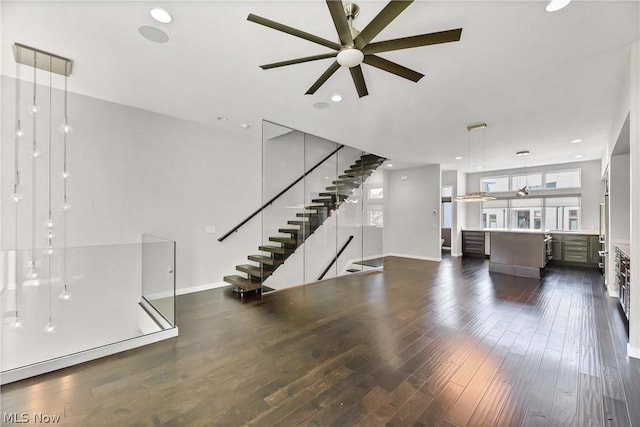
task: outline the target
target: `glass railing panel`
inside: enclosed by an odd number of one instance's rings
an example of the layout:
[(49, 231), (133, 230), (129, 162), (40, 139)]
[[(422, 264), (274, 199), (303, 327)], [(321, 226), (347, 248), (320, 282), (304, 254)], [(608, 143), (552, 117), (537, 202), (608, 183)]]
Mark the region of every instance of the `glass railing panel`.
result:
[[(304, 133), (269, 122), (263, 121), (263, 179), (262, 200), (265, 205), (279, 194), (279, 197), (262, 210), (262, 248), (261, 255), (267, 263), (260, 263), (249, 260), (247, 264), (258, 268), (254, 276), (247, 273), (247, 277), (255, 281), (261, 281), (263, 292), (280, 289), (304, 283), (304, 256), (302, 250), (297, 250), (304, 240), (305, 229), (304, 224), (305, 218), (300, 215), (304, 213), (305, 192), (304, 183)], [(298, 230), (298, 234), (290, 230)]]
[(339, 168), (342, 182), (349, 187), (349, 197), (345, 198), (338, 209), (336, 225), (337, 250), (336, 275), (345, 275), (362, 269), (359, 263), (362, 259), (362, 184), (366, 177), (366, 171), (362, 161), (363, 151), (352, 148), (346, 146), (339, 154)]
[[(306, 134), (305, 139), (305, 169), (307, 173), (305, 177), (305, 203), (306, 211), (309, 215), (309, 228), (310, 234), (306, 239), (304, 245), (305, 283), (308, 283), (335, 276), (335, 263), (334, 263), (336, 239), (335, 214), (337, 193), (335, 181), (337, 180), (337, 161), (340, 150), (336, 151), (341, 145), (331, 141)], [(318, 164), (322, 159), (326, 159), (322, 163)]]
[[(0, 278), (2, 317), (1, 356), (3, 372), (143, 336), (145, 328), (141, 325), (144, 314), (139, 304), (142, 298), (142, 271), (143, 257), (142, 244), (76, 247), (54, 248), (53, 254), (46, 256), (43, 248), (36, 249), (38, 265), (37, 278), (29, 277), (28, 272), (34, 250), (0, 251)], [(147, 262), (165, 266), (166, 262), (158, 262), (147, 252)], [(163, 249), (162, 255), (166, 257), (168, 252)], [(64, 270), (68, 279), (63, 281)]]
[(383, 254), (384, 208), (384, 171), (381, 165), (370, 175), (364, 183), (362, 192), (363, 196), (362, 223), (362, 245), (363, 269), (370, 269), (374, 268), (379, 269), (383, 269), (383, 262), (382, 258)]
[(175, 326), (175, 242), (173, 241), (143, 234), (141, 249), (142, 287), (142, 298), (151, 305), (160, 316), (160, 318), (150, 313), (154, 320), (162, 326)]

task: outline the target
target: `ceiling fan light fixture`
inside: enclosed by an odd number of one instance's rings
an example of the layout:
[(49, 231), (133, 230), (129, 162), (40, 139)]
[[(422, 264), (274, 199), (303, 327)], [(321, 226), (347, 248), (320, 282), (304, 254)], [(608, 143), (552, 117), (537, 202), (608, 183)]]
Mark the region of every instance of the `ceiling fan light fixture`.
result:
[(567, 6), (571, 1), (572, 0), (551, 0), (544, 9), (548, 12), (555, 12), (560, 10)]
[(337, 55), (337, 62), (342, 66), (350, 68), (360, 65), (364, 61), (364, 56), (363, 52), (353, 47), (344, 47)]
[(171, 15), (165, 10), (161, 8), (152, 8), (149, 12), (152, 18), (158, 22), (165, 24), (171, 23), (173, 19)]

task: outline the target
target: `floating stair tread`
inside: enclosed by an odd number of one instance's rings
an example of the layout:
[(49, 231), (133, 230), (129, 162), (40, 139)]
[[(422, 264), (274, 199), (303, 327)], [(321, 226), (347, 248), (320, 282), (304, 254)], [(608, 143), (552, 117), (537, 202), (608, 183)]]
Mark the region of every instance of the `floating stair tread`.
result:
[(315, 203), (322, 203), (335, 204), (335, 202), (334, 198), (320, 198), (316, 199), (312, 199), (312, 202)]
[(308, 227), (309, 227), (309, 221), (303, 218), (304, 219), (294, 220), (289, 220), (286, 222), (290, 225), (304, 225)]
[(279, 237), (269, 237), (269, 241), (277, 242), (287, 244), (294, 245), (298, 244), (298, 239), (293, 238)]
[(327, 191), (338, 190), (351, 190), (359, 187), (361, 185), (357, 184), (342, 184), (338, 185), (325, 187)]
[(256, 262), (260, 264), (263, 264), (271, 266), (276, 266), (280, 265), (284, 261), (277, 259), (273, 258), (269, 256), (261, 255), (249, 255), (248, 258), (250, 260)]
[(261, 288), (261, 281), (255, 281), (236, 275), (230, 276), (224, 276), (223, 280), (226, 282), (236, 286), (244, 291), (250, 291), (255, 290)]
[(260, 267), (249, 264), (242, 265), (237, 265), (236, 270), (244, 272), (252, 276), (257, 277), (264, 279), (272, 274), (272, 270), (265, 270)]
[(292, 251), (286, 248), (279, 246), (265, 245), (263, 246), (259, 246), (259, 248), (258, 249), (262, 251), (274, 253), (282, 255), (286, 255)]
[(341, 179), (334, 181), (332, 181), (332, 184), (339, 185), (345, 184), (358, 185), (358, 187), (361, 183), (361, 180), (358, 178), (343, 178), (345, 179)]
[(340, 175), (337, 177), (341, 179), (344, 178), (366, 177), (370, 176), (372, 171), (367, 170), (363, 171), (356, 171), (346, 170), (343, 175)]
[(318, 217), (321, 216), (317, 213), (296, 213), (296, 217)]
[[(327, 206), (323, 204), (321, 205), (313, 205), (305, 206), (305, 209), (314, 209), (318, 210), (321, 209), (327, 209)], [(330, 201), (332, 200), (327, 200)]]
[(280, 233), (299, 234), (303, 234), (308, 233), (309, 229), (309, 227), (305, 227), (305, 229), (297, 228), (282, 228), (278, 230)]
[(355, 269), (356, 268), (353, 268), (345, 270), (350, 273), (354, 273), (362, 271), (363, 270)]
[(351, 194), (339, 193), (321, 192), (323, 193), (319, 193), (319, 196), (330, 197), (342, 197), (346, 198), (351, 196)]

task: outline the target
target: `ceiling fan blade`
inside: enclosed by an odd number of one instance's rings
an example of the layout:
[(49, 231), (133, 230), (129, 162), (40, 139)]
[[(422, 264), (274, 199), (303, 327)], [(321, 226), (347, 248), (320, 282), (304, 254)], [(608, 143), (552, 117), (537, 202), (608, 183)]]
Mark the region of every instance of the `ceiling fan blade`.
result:
[(363, 76), (362, 69), (360, 65), (349, 68), (358, 94), (360, 98), (368, 95), (366, 84)]
[(337, 53), (333, 52), (334, 53), (329, 53), (300, 58), (268, 64), (263, 65), (259, 66), (264, 70), (279, 67), (297, 64), (302, 63), (329, 58), (336, 57)]
[(247, 20), (300, 38), (319, 44), (337, 51), (341, 49), (341, 45), (337, 43), (328, 40), (294, 28), (253, 14), (248, 14)]
[(329, 9), (331, 15), (341, 43), (343, 45), (353, 45), (353, 38), (347, 19), (343, 4), (341, 0), (326, 0), (327, 5)]
[(355, 48), (362, 49), (376, 36), (404, 10), (414, 1), (412, 0), (392, 0), (382, 10), (360, 33), (354, 40)]
[(310, 94), (314, 94), (340, 67), (336, 60), (318, 79), (307, 91), (305, 94), (309, 95)]
[(459, 41), (462, 33), (462, 28), (450, 30), (426, 34), (395, 39), (368, 44), (363, 50), (363, 53), (370, 54), (424, 46)]
[(418, 82), (424, 75), (420, 73), (388, 60), (374, 55), (366, 55), (364, 59), (364, 63), (415, 82)]

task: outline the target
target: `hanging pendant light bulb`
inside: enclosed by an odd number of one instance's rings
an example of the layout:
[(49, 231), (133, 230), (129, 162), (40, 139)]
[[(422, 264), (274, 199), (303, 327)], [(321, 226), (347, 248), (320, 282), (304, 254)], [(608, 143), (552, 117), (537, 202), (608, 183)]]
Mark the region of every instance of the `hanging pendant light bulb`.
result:
[(71, 205), (67, 203), (63, 203), (60, 208), (62, 211), (66, 211), (70, 210), (72, 206)]
[(28, 267), (27, 271), (25, 275), (28, 280), (33, 280), (37, 279), (39, 275), (38, 268), (38, 262), (34, 260), (28, 262)]
[(18, 313), (16, 309), (16, 313), (14, 318), (10, 321), (9, 326), (12, 329), (20, 329), (23, 327), (23, 323), (21, 318), (18, 315)]
[(64, 301), (71, 301), (72, 299), (72, 295), (67, 288), (66, 282), (62, 291), (58, 296), (59, 300)]
[(63, 124), (59, 126), (60, 131), (63, 135), (71, 133), (73, 129), (71, 126), (66, 123)]
[(45, 325), (43, 329), (44, 332), (50, 334), (55, 333), (56, 329), (56, 325), (49, 319), (49, 320)]
[(37, 114), (40, 110), (39, 106), (32, 104), (27, 107), (27, 111), (31, 114)]
[(16, 191), (9, 196), (9, 202), (13, 204), (17, 204), (22, 198), (22, 195)]
[(62, 179), (66, 179), (70, 177), (70, 173), (69, 172), (65, 170), (61, 174)]

